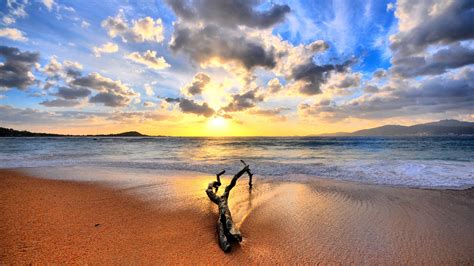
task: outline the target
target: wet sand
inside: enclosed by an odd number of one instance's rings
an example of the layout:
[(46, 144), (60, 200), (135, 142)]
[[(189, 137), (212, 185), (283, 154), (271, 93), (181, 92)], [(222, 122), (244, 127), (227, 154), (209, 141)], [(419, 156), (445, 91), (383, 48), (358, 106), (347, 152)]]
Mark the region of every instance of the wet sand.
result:
[(225, 254), (218, 247), (215, 228), (217, 207), (208, 200), (204, 192), (206, 184), (214, 177), (205, 175), (167, 178), (157, 177), (148, 182), (114, 186), (102, 181), (71, 181), (42, 179), (43, 175), (0, 169), (0, 264), (25, 263), (217, 263), (261, 263), (265, 264), (292, 263), (437, 264), (474, 264), (474, 193), (473, 189), (458, 191), (399, 188), (322, 180), (307, 182), (273, 182), (256, 179), (255, 187), (249, 192), (246, 180), (240, 181), (230, 195), (230, 207), (235, 220), (240, 227), (244, 240), (240, 245), (234, 245), (231, 253)]

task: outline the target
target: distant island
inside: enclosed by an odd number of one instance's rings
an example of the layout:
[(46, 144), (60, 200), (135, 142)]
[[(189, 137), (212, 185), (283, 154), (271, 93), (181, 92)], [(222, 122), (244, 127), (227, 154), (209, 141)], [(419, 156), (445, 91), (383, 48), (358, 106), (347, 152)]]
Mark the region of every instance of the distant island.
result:
[(0, 127), (0, 137), (150, 137), (150, 136), (142, 134), (136, 131), (131, 131), (114, 134), (89, 135), (66, 135), (58, 134), (42, 133), (38, 133), (27, 131), (23, 131), (15, 130), (10, 128), (6, 128)]
[(374, 128), (360, 130), (353, 132), (343, 132), (324, 134), (318, 136), (428, 136), (469, 135), (474, 135), (474, 122), (468, 122), (449, 119), (450, 120), (445, 120), (409, 126), (393, 125), (386, 125)]

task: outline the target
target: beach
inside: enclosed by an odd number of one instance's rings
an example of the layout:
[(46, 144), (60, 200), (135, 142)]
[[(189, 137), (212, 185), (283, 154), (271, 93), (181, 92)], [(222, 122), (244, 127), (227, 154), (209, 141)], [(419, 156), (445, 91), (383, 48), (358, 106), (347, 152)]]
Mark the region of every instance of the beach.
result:
[[(25, 263), (99, 263), (103, 264), (158, 263), (212, 263), (225, 264), (257, 263), (264, 264), (287, 263), (430, 264), (467, 264), (474, 262), (474, 190), (422, 189), (364, 184), (316, 178), (310, 180), (280, 181), (256, 177), (254, 187), (250, 190), (244, 176), (231, 193), (229, 202), (234, 220), (242, 232), (244, 240), (239, 244), (233, 244), (231, 252), (226, 254), (218, 247), (216, 230), (217, 206), (210, 202), (204, 191), (208, 183), (216, 177), (208, 174), (179, 171), (149, 171), (145, 173), (104, 168), (74, 169), (33, 169), (0, 170), (0, 262), (4, 264)], [(229, 181), (228, 177), (223, 180), (225, 186)]]

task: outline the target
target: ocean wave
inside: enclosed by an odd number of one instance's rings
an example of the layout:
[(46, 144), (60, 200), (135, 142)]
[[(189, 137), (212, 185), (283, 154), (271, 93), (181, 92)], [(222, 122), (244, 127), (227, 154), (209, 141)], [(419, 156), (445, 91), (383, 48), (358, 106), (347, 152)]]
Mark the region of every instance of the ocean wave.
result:
[(40, 167), (49, 166), (85, 166), (85, 165), (134, 168), (195, 171), (213, 174), (225, 169), (230, 173), (238, 171), (241, 166), (239, 160), (243, 159), (250, 164), (256, 175), (281, 180), (290, 180), (304, 176), (308, 178), (317, 177), (368, 183), (420, 187), (459, 187), (474, 186), (474, 139), (466, 138), (307, 138), (294, 138), (114, 138), (69, 138), (49, 139), (41, 138), (0, 140), (0, 168)]

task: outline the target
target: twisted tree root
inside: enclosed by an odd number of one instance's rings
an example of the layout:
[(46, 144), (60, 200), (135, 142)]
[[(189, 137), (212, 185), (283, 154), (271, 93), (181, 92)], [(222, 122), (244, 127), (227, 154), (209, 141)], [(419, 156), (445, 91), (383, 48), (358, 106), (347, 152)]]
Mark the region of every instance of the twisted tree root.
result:
[(206, 192), (208, 196), (211, 201), (218, 205), (219, 211), (219, 217), (217, 221), (217, 228), (218, 234), (219, 244), (221, 248), (225, 253), (231, 250), (230, 242), (242, 242), (242, 236), (240, 232), (234, 224), (228, 205), (228, 200), (230, 192), (235, 185), (237, 181), (243, 174), (247, 173), (250, 179), (249, 183), (249, 187), (252, 188), (252, 179), (253, 175), (250, 171), (249, 166), (242, 160), (240, 161), (244, 164), (244, 168), (237, 173), (232, 179), (229, 185), (227, 185), (224, 192), (221, 197), (216, 194), (218, 190), (221, 185), (220, 176), (224, 174), (225, 170), (215, 175), (217, 176), (216, 181), (210, 182), (207, 188)]

